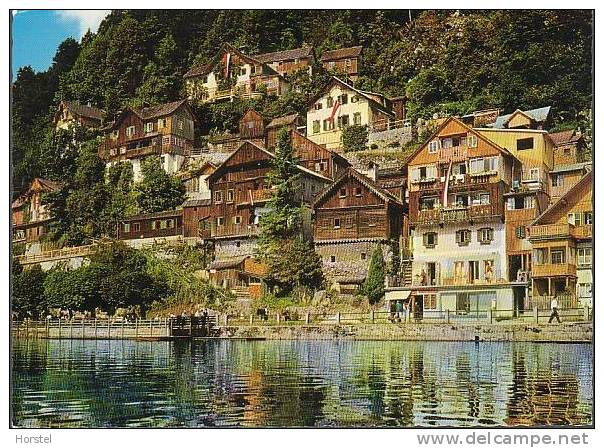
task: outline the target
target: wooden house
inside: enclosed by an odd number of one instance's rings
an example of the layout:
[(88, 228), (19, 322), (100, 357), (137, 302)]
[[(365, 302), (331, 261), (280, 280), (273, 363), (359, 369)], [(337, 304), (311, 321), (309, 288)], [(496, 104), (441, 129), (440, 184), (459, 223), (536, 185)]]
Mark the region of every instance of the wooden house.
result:
[(284, 76), (290, 75), (304, 69), (312, 77), (312, 66), (315, 60), (315, 55), (313, 47), (302, 47), (302, 48), (259, 54), (253, 56), (254, 59), (266, 64), (281, 75)]
[(497, 129), (531, 129), (542, 130), (547, 129), (550, 123), (550, 116), (551, 106), (523, 111), (519, 109), (510, 114), (502, 115), (498, 115), (494, 122), (488, 126)]
[(592, 269), (593, 243), (593, 174), (589, 171), (560, 198), (539, 216), (530, 227), (529, 236), (533, 249), (531, 272), (532, 291), (531, 306), (549, 310), (552, 298), (556, 298), (560, 308), (575, 308), (579, 306), (593, 306), (592, 295), (593, 274)]
[(592, 160), (588, 153), (589, 149), (588, 149), (584, 138), (581, 133), (576, 130), (568, 130), (554, 133), (550, 133), (549, 136), (554, 145), (554, 154), (553, 161), (554, 167), (571, 165)]
[(265, 133), (264, 118), (256, 111), (250, 108), (242, 117), (239, 122), (239, 132), (238, 136), (241, 141), (248, 140), (260, 145), (264, 145)]
[(302, 123), (298, 113), (275, 118), (270, 121), (266, 128), (266, 148), (273, 151), (276, 146), (277, 138), (280, 131), (284, 129), (288, 132), (297, 131)]
[(592, 169), (592, 162), (582, 162), (584, 163), (579, 163), (555, 166), (549, 173), (550, 193), (550, 203), (554, 202), (560, 198), (582, 178), (586, 173)]
[(211, 195), (207, 179), (216, 169), (216, 165), (210, 161), (201, 159), (193, 160), (190, 159), (186, 162), (185, 169), (178, 174), (185, 186), (187, 198), (196, 200), (199, 199), (210, 199)]
[(322, 65), (325, 69), (348, 79), (353, 82), (358, 79), (360, 63), (359, 65), (360, 58), (363, 48), (362, 46), (357, 46), (324, 51), (321, 56), (321, 61)]
[(60, 188), (60, 184), (54, 181), (40, 178), (35, 178), (32, 182), (28, 190), (11, 203), (12, 215), (13, 242), (18, 242), (33, 243), (39, 241), (42, 236), (47, 233), (50, 225), (54, 219), (47, 207), (42, 202), (42, 196), (47, 193), (55, 192)]
[(99, 128), (102, 126), (105, 113), (102, 109), (92, 106), (90, 103), (86, 104), (81, 104), (76, 101), (70, 101), (64, 100), (60, 102), (53, 119), (53, 123), (56, 129), (68, 129), (70, 126), (77, 125), (88, 128)]
[(174, 102), (140, 109), (129, 108), (118, 114), (115, 121), (104, 128), (105, 135), (104, 140), (99, 148), (99, 156), (109, 165), (127, 160), (133, 164), (134, 177), (137, 181), (141, 179), (140, 163), (146, 157), (152, 155), (160, 156), (164, 170), (171, 174), (179, 171), (186, 157), (190, 155), (193, 146), (194, 134), (194, 115), (185, 99)]
[(249, 99), (262, 97), (266, 94), (279, 96), (289, 91), (289, 84), (284, 77), (266, 63), (244, 53), (228, 43), (224, 43), (219, 51), (210, 62), (202, 66), (194, 67), (184, 75), (186, 91), (189, 99), (202, 102), (231, 101), (235, 98)]
[(378, 244), (382, 245), (388, 263), (392, 259), (393, 247), (397, 248), (401, 237), (403, 214), (403, 204), (399, 199), (380, 187), (372, 180), (350, 167), (322, 192), (313, 204), (314, 224), (313, 233), (316, 251), (322, 257), (324, 269), (329, 278), (339, 287), (341, 292), (357, 289), (365, 279), (372, 252)]
[(152, 245), (161, 242), (166, 242), (181, 241), (183, 236), (183, 209), (177, 209), (152, 213), (140, 214), (127, 217), (120, 221), (117, 228), (117, 237), (133, 247), (139, 248)]
[(313, 142), (294, 129), (291, 133), (291, 138), (292, 146), (295, 152), (295, 156), (298, 160), (299, 164), (307, 169), (329, 178), (334, 179), (344, 171), (350, 164), (347, 159), (338, 153), (327, 149)]
[(410, 273), (403, 278), (402, 286), (393, 289), (389, 295), (390, 300), (409, 300), (412, 308), (419, 315), (425, 311), (448, 310), (481, 313), (496, 305), (498, 309), (512, 310), (516, 306), (522, 305), (522, 298), (526, 296), (527, 282), (509, 282), (506, 252), (506, 232), (504, 224), (504, 206), (503, 195), (510, 190), (513, 180), (519, 176), (520, 162), (511, 152), (490, 140), (455, 117), (448, 117), (433, 135), (412, 154), (407, 160), (409, 201), (410, 243), (409, 250), (413, 255)]
[[(267, 211), (267, 204), (273, 193), (269, 186), (267, 176), (272, 167), (273, 154), (262, 147), (249, 141), (245, 141), (207, 178), (211, 196), (210, 201), (204, 202), (187, 201), (184, 205), (184, 238), (199, 238), (213, 243), (216, 263), (228, 262), (229, 267), (223, 269), (233, 269), (230, 263), (237, 259), (242, 260), (246, 257), (253, 257), (256, 247), (256, 238), (260, 231), (259, 223), (261, 215)], [(310, 204), (314, 198), (327, 184), (331, 183), (331, 179), (302, 166), (298, 166), (301, 175), (298, 193), (301, 204)], [(210, 280), (220, 283), (224, 278), (219, 263), (210, 274)], [(249, 287), (249, 277), (243, 276), (240, 283), (229, 283), (230, 287)]]
[(364, 125), (372, 127), (379, 123), (385, 123), (394, 119), (390, 101), (382, 95), (375, 93), (360, 91), (337, 77), (332, 77), (330, 83), (318, 94), (309, 101), (306, 118), (307, 128), (307, 137), (314, 142), (329, 149), (342, 150), (342, 129), (350, 125)]

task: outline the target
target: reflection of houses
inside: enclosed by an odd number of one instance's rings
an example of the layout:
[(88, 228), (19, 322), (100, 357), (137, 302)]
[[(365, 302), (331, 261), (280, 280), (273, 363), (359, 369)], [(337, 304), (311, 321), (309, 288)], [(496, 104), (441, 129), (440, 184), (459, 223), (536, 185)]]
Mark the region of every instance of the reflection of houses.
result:
[(592, 304), (592, 225), (593, 221), (592, 186), (593, 176), (590, 170), (584, 177), (535, 220), (531, 226), (529, 234), (533, 249), (531, 277), (532, 277), (533, 305), (542, 308), (548, 308), (552, 297), (558, 297), (559, 305), (563, 308)]
[(499, 309), (511, 310), (522, 305), (522, 299), (526, 294), (526, 282), (509, 281), (506, 253), (506, 233), (504, 223), (503, 194), (509, 190), (519, 171), (519, 161), (513, 154), (456, 118), (450, 117), (439, 128), (408, 160), (409, 221), (411, 226), (410, 248), (413, 254), (411, 283), (390, 290), (387, 297), (391, 300), (404, 300), (411, 296), (416, 312), (427, 310), (485, 311), (495, 306)]
[(109, 165), (127, 160), (132, 163), (135, 181), (141, 179), (141, 161), (148, 156), (155, 155), (159, 156), (163, 167), (166, 172), (172, 174), (179, 170), (187, 156), (191, 153), (194, 136), (194, 116), (186, 101), (183, 100), (141, 109), (129, 108), (120, 113), (114, 122), (104, 128), (105, 138), (99, 149), (99, 156)]
[(13, 242), (25, 242), (29, 243), (39, 241), (42, 236), (48, 232), (49, 225), (52, 223), (53, 219), (46, 206), (42, 204), (42, 195), (56, 191), (59, 187), (58, 183), (50, 180), (39, 178), (35, 178), (32, 182), (29, 189), (15, 200), (13, 201), (12, 206)]
[(53, 123), (56, 129), (67, 129), (71, 126), (76, 125), (89, 128), (100, 128), (103, 121), (104, 111), (91, 105), (90, 103), (83, 105), (76, 101), (71, 101), (63, 100), (60, 103), (54, 116)]
[(321, 56), (321, 62), (324, 68), (335, 73), (340, 74), (354, 82), (357, 80), (359, 72), (359, 59), (363, 49), (363, 46), (351, 47), (324, 51)]
[[(267, 211), (267, 203), (273, 193), (268, 185), (267, 174), (272, 168), (272, 161), (274, 154), (251, 142), (245, 140), (237, 150), (208, 177), (208, 185), (211, 192), (211, 202), (206, 205), (185, 203), (185, 238), (194, 237), (213, 242), (214, 246), (216, 263), (228, 262), (229, 267), (225, 268), (223, 264), (218, 264), (211, 268), (210, 276), (211, 280), (227, 281), (229, 287), (242, 286), (249, 286), (249, 276), (245, 275), (236, 281), (232, 275), (222, 276), (221, 269), (236, 269), (245, 257), (253, 256), (256, 246), (256, 238), (260, 232), (259, 221), (261, 215)], [(332, 181), (328, 178), (302, 166), (298, 166), (301, 175), (299, 193), (302, 203), (309, 204), (323, 187)]]
[(283, 76), (289, 75), (301, 70), (307, 71), (309, 75), (312, 75), (312, 66), (314, 62), (315, 56), (313, 47), (303, 47), (300, 48), (260, 54), (251, 56), (256, 60), (267, 65)]
[(357, 89), (336, 77), (333, 77), (330, 82), (322, 92), (310, 100), (307, 110), (307, 137), (314, 142), (330, 149), (341, 149), (342, 129), (350, 125), (366, 125), (371, 127), (379, 124), (393, 121), (395, 117), (392, 111), (392, 102), (380, 94), (365, 92)]
[(235, 98), (261, 98), (264, 94), (280, 96), (289, 90), (289, 85), (282, 75), (268, 64), (252, 56), (247, 55), (226, 42), (211, 62), (202, 66), (194, 67), (184, 75), (188, 99), (205, 102), (212, 101), (231, 101)]
[(320, 194), (313, 205), (314, 217), (314, 235), (315, 249), (322, 259), (325, 272), (339, 287), (341, 291), (358, 288), (365, 279), (370, 259), (377, 244), (382, 244), (387, 262), (391, 262), (392, 252), (392, 243), (397, 245), (401, 236), (403, 204), (394, 196), (380, 187), (372, 180), (349, 167), (346, 172)]

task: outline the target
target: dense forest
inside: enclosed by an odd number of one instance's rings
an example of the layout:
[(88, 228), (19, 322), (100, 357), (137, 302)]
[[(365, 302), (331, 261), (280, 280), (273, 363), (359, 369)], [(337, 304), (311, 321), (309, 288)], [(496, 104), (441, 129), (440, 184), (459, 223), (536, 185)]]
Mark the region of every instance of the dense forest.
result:
[[(18, 194), (36, 175), (58, 180), (72, 177), (76, 170), (77, 151), (68, 151), (65, 144), (58, 144), (50, 124), (55, 107), (61, 99), (73, 99), (94, 104), (106, 110), (109, 116), (126, 106), (151, 105), (179, 98), (183, 95), (183, 75), (191, 66), (208, 61), (222, 42), (230, 42), (249, 54), (295, 48), (305, 44), (314, 46), (318, 56), (323, 50), (355, 45), (365, 46), (358, 87), (391, 95), (407, 95), (410, 118), (429, 117), (436, 112), (457, 114), (488, 107), (498, 107), (506, 111), (553, 105), (554, 123), (558, 128), (587, 124), (592, 100), (592, 55), (593, 19), (591, 11), (447, 11), (371, 10), (353, 11), (251, 10), (173, 11), (135, 10), (112, 12), (101, 24), (96, 34), (88, 32), (79, 42), (68, 38), (58, 48), (52, 66), (44, 72), (35, 72), (29, 67), (20, 68), (12, 87), (12, 161), (14, 194)], [(306, 101), (325, 79), (319, 71), (313, 80), (291, 80), (301, 88), (277, 101), (265, 100), (252, 105), (269, 117), (305, 108)], [(227, 130), (250, 103), (197, 106), (199, 134)]]

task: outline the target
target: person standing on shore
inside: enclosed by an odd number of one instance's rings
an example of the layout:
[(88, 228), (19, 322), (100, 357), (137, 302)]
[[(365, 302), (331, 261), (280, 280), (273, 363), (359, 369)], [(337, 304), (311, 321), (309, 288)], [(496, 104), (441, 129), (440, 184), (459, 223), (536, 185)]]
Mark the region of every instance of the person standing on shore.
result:
[(559, 324), (561, 322), (558, 311), (558, 303), (556, 299), (557, 298), (553, 298), (551, 302), (551, 314), (548, 323), (552, 323), (553, 319), (556, 318)]

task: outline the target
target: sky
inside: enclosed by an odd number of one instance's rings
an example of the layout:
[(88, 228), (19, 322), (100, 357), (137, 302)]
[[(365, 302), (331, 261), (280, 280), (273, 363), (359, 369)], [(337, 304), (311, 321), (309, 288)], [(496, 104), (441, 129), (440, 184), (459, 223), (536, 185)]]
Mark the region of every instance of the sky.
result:
[(52, 60), (60, 43), (68, 37), (72, 37), (79, 41), (89, 28), (95, 33), (100, 23), (105, 16), (109, 14), (110, 10), (21, 10), (13, 11), (12, 34), (12, 72), (13, 78), (20, 67), (30, 65), (36, 71), (44, 71), (52, 64)]

